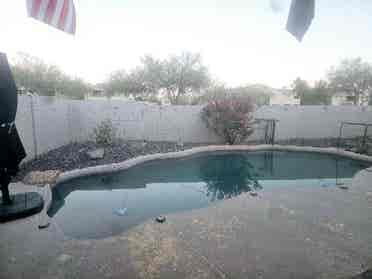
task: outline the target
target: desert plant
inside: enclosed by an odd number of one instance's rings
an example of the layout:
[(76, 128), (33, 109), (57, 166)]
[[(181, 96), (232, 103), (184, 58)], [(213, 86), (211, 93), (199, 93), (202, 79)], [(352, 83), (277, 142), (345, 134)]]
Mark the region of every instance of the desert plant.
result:
[(112, 144), (114, 141), (116, 137), (117, 130), (116, 126), (115, 128), (111, 119), (106, 119), (97, 125), (97, 126), (93, 131), (93, 135), (95, 139), (95, 142), (99, 145), (107, 146)]
[(254, 105), (250, 98), (246, 97), (241, 97), (237, 98), (230, 98), (211, 102), (202, 109), (202, 118), (208, 128), (212, 129), (217, 135), (223, 137), (226, 143), (231, 144), (236, 144), (240, 143), (253, 133), (253, 117)]

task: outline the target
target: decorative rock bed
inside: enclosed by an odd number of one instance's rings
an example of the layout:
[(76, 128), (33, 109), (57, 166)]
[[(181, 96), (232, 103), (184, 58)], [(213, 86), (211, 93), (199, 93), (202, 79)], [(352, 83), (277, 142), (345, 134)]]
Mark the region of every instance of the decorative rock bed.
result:
[[(119, 141), (109, 146), (105, 147), (104, 158), (94, 160), (90, 159), (87, 153), (92, 150), (96, 150), (101, 147), (92, 142), (78, 143), (72, 143), (53, 150), (42, 155), (35, 159), (22, 164), (20, 171), (15, 180), (19, 181), (24, 179), (27, 174), (33, 171), (59, 170), (63, 172), (71, 170), (112, 163), (118, 163), (137, 156), (148, 154), (172, 152), (176, 151), (180, 149), (176, 143), (164, 142), (150, 142), (136, 141), (127, 142), (123, 141)], [(186, 149), (196, 146), (200, 146), (202, 144), (185, 144), (183, 148)]]
[[(23, 180), (28, 173), (34, 171), (58, 170), (63, 172), (90, 167), (110, 164), (122, 162), (132, 158), (144, 155), (159, 153), (165, 153), (178, 151), (200, 146), (205, 146), (208, 144), (185, 144), (181, 146), (176, 143), (167, 142), (123, 141), (119, 141), (109, 146), (104, 148), (104, 157), (100, 159), (99, 158), (92, 160), (87, 153), (100, 148), (94, 142), (74, 143), (58, 148), (42, 155), (38, 158), (25, 163), (21, 166), (21, 170), (16, 178), (16, 181)], [(292, 139), (284, 141), (278, 141), (278, 144), (286, 146), (294, 146), (299, 147), (303, 146), (322, 147), (333, 147), (337, 145), (337, 139)], [(262, 144), (262, 142), (247, 142), (248, 145)], [(350, 152), (348, 154), (355, 154)]]
[(105, 149), (103, 148), (97, 148), (99, 149), (95, 149), (91, 151), (87, 151), (87, 156), (88, 154), (89, 159), (94, 160), (96, 160), (103, 159), (105, 155)]

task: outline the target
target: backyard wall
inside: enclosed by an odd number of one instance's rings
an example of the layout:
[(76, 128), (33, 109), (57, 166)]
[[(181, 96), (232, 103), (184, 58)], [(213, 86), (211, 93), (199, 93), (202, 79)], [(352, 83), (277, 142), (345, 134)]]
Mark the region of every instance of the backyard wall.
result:
[[(340, 123), (345, 122), (372, 123), (372, 106), (367, 107), (353, 106), (349, 105), (343, 106), (275, 106), (265, 106), (260, 108), (255, 115), (258, 118), (273, 118), (278, 120), (276, 135), (276, 139), (281, 140), (300, 138), (308, 139), (337, 138), (339, 134)], [(346, 136), (359, 136), (364, 130), (360, 127), (345, 127), (344, 131)], [(369, 130), (369, 134), (372, 135), (372, 126)]]
[[(22, 139), (27, 150), (29, 159), (53, 149), (72, 142), (91, 140), (92, 130), (103, 120), (110, 118), (118, 129), (120, 137), (130, 140), (166, 141), (202, 143), (219, 143), (220, 141), (213, 133), (206, 128), (200, 117), (201, 106), (160, 106), (152, 104), (125, 102), (118, 100), (76, 101), (41, 97), (21, 96), (19, 100), (18, 113), (16, 122)], [(298, 138), (312, 139), (317, 138), (337, 138), (340, 121), (368, 122), (372, 123), (372, 107), (340, 106), (281, 106), (264, 106), (256, 111), (255, 118), (274, 118), (278, 120), (276, 136), (277, 140), (284, 140)], [(360, 134), (361, 129), (348, 129), (349, 135)], [(261, 137), (262, 132), (258, 130), (250, 139), (254, 140)]]

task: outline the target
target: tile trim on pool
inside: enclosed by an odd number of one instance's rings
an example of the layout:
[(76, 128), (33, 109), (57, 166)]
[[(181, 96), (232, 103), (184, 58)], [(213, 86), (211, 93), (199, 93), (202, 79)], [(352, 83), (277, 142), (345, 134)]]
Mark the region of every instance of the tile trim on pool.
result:
[(134, 158), (123, 161), (123, 162), (97, 166), (74, 170), (62, 173), (58, 178), (55, 185), (75, 178), (93, 175), (110, 173), (127, 169), (143, 163), (156, 160), (173, 159), (181, 158), (203, 153), (209, 153), (221, 151), (290, 151), (307, 152), (328, 154), (341, 156), (357, 160), (372, 162), (372, 156), (363, 155), (335, 148), (305, 147), (277, 145), (256, 145), (254, 146), (250, 145), (212, 145), (208, 146), (198, 147), (182, 151), (163, 153), (159, 153), (148, 155), (139, 156)]

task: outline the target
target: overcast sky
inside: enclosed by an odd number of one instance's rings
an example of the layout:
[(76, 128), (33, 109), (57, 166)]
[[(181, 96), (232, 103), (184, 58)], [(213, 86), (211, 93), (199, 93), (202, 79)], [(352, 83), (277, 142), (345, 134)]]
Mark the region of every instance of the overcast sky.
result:
[(77, 33), (74, 37), (26, 17), (26, 6), (24, 0), (0, 0), (0, 50), (11, 56), (20, 51), (29, 53), (56, 65), (69, 74), (81, 77), (93, 83), (102, 82), (114, 69), (129, 69), (139, 64), (141, 58), (145, 53), (161, 58), (186, 51), (200, 52), (213, 77), (233, 86), (251, 83), (261, 83), (276, 87), (288, 86), (297, 76), (313, 81), (323, 77), (330, 66), (339, 62), (341, 58), (360, 56), (364, 59), (372, 62), (372, 0), (317, 0), (316, 17), (302, 43), (298, 43), (285, 29), (290, 0), (124, 0), (75, 0), (77, 12)]

